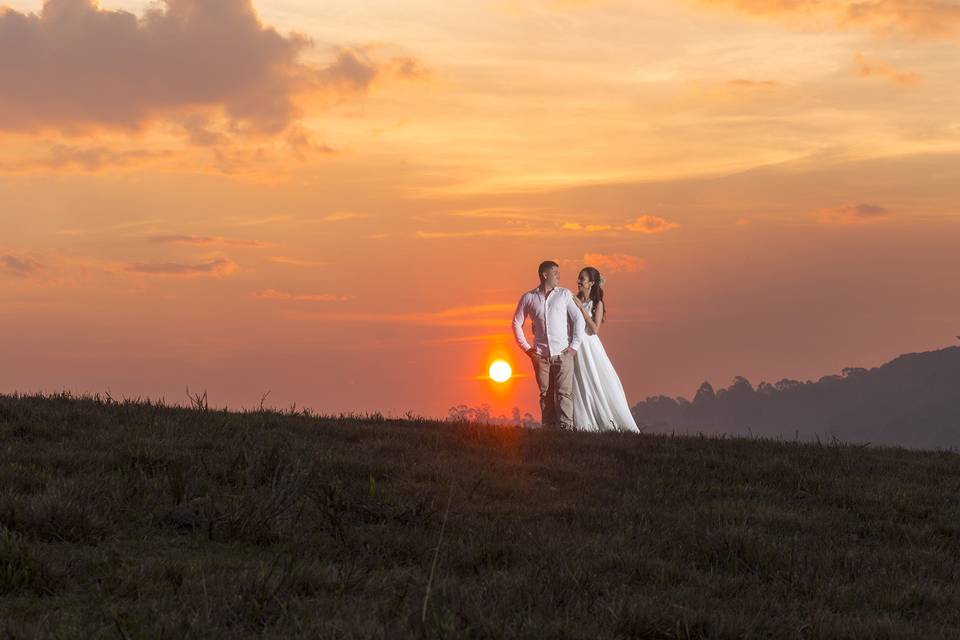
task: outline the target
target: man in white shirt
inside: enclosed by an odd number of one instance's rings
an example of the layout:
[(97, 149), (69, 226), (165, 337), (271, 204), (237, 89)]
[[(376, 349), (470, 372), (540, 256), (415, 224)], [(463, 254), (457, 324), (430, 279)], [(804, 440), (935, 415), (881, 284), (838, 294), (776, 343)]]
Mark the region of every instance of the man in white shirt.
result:
[[(585, 322), (582, 314), (574, 302), (572, 292), (559, 286), (559, 265), (552, 261), (544, 261), (539, 268), (540, 286), (522, 295), (518, 303), (513, 322), (513, 331), (518, 344), (531, 357), (539, 389), (543, 428), (574, 429), (574, 413), (572, 393), (573, 373), (576, 354), (584, 336)], [(523, 323), (530, 316), (534, 338), (534, 346), (529, 344), (524, 334)]]

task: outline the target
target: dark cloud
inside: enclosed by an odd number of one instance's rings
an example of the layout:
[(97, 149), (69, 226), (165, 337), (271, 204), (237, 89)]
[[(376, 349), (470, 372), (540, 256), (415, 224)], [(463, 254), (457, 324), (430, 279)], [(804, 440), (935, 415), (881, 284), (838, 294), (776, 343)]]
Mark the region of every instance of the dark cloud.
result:
[(83, 146), (57, 144), (50, 147), (45, 153), (32, 157), (18, 157), (16, 161), (0, 161), (0, 171), (16, 173), (39, 169), (43, 170), (47, 169), (62, 170), (73, 169), (81, 171), (93, 172), (108, 167), (139, 166), (148, 161), (172, 155), (172, 151), (163, 149), (157, 150), (135, 149), (112, 149), (101, 145)]
[(29, 257), (19, 257), (11, 255), (0, 255), (0, 265), (6, 273), (19, 277), (24, 277), (32, 275), (45, 267), (43, 265)]
[(235, 271), (237, 267), (236, 263), (227, 258), (218, 258), (209, 262), (196, 264), (170, 263), (138, 263), (127, 265), (126, 270), (132, 272), (154, 275), (170, 275), (181, 276), (204, 275), (229, 275)]
[(222, 111), (229, 122), (230, 131), (273, 134), (283, 131), (301, 115), (295, 99), (299, 94), (318, 91), (356, 93), (365, 91), (380, 73), (402, 75), (418, 68), (413, 59), (401, 58), (379, 65), (360, 50), (341, 48), (330, 65), (321, 68), (301, 62), (301, 55), (313, 44), (302, 34), (283, 35), (260, 21), (250, 0), (163, 0), (139, 17), (124, 11), (100, 9), (93, 0), (47, 0), (39, 13), (25, 13), (0, 8), (0, 129), (15, 131), (54, 129), (70, 134), (103, 127), (133, 131), (142, 129), (152, 118), (165, 117), (180, 122), (194, 143), (204, 145), (217, 144), (220, 135), (212, 130), (203, 114)]
[(137, 163), (144, 160), (168, 156), (172, 152), (165, 150), (154, 151), (141, 149), (127, 150), (113, 150), (103, 146), (94, 146), (86, 147), (62, 145), (54, 145), (47, 156), (34, 164), (50, 168), (61, 168), (74, 167), (89, 171), (94, 171), (107, 166), (124, 166)]

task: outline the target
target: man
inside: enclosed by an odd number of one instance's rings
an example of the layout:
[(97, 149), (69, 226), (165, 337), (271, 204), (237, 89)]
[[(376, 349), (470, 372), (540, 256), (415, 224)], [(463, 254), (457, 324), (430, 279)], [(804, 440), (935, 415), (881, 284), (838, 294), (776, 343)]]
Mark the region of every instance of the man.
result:
[[(573, 375), (576, 353), (583, 339), (585, 322), (582, 314), (574, 302), (572, 292), (559, 286), (559, 265), (551, 260), (541, 263), (538, 270), (540, 286), (522, 295), (518, 303), (513, 322), (514, 334), (518, 344), (531, 357), (539, 390), (543, 427), (573, 430), (574, 426), (574, 415), (572, 391)], [(524, 335), (523, 324), (528, 315), (531, 319), (535, 345), (531, 346)]]

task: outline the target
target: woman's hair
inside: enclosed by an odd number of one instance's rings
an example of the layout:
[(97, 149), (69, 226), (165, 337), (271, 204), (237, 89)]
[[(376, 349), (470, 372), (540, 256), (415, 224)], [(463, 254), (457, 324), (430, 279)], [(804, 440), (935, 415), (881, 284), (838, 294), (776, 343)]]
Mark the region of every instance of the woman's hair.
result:
[[(580, 273), (586, 273), (589, 280), (593, 282), (590, 293), (590, 298), (593, 303), (593, 309), (595, 313), (600, 303), (604, 298), (604, 292), (601, 283), (601, 274), (595, 267), (587, 266), (582, 269)], [(606, 314), (606, 303), (604, 303), (604, 317)]]

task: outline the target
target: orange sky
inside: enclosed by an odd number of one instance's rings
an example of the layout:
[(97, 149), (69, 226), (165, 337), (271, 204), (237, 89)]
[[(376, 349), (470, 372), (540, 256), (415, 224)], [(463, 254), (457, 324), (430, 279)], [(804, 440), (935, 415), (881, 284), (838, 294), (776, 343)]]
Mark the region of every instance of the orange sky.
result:
[(268, 390), (270, 404), (307, 406), (325, 412), (378, 410), (442, 415), (458, 403), (535, 411), (535, 390), (529, 376), (500, 387), (476, 379), (498, 353), (529, 374), (508, 328), (517, 297), (535, 284), (539, 260), (559, 260), (562, 283), (573, 288), (578, 268), (589, 262), (606, 274), (609, 323), (601, 334), (632, 403), (654, 394), (691, 395), (702, 380), (815, 378), (847, 366), (875, 366), (900, 353), (944, 346), (960, 331), (956, 274), (960, 272), (960, 101), (954, 81), (960, 71), (960, 7), (931, 0), (768, 2), (749, 0), (537, 0), (354, 2), (168, 0), (164, 2), (0, 2), (0, 111), (0, 391), (99, 391), (187, 402), (184, 388), (207, 389), (212, 405), (255, 406)]

